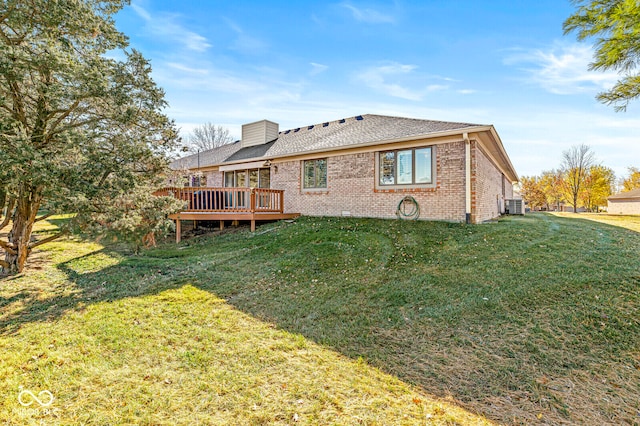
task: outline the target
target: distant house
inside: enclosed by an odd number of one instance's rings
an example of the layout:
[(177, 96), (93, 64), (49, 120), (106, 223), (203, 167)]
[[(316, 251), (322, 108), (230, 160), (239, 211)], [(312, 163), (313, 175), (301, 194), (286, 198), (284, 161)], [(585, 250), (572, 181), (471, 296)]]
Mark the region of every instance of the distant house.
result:
[[(176, 160), (170, 165), (174, 169), (201, 176), (198, 182), (210, 188), (268, 188), (283, 191), (283, 212), (314, 216), (340, 216), (396, 218), (399, 210), (412, 210), (419, 219), (477, 223), (492, 219), (504, 213), (504, 200), (513, 198), (513, 183), (518, 182), (518, 177), (494, 126), (374, 115), (363, 115), (281, 131), (277, 123), (265, 120), (242, 125), (242, 139), (234, 143)], [(217, 201), (214, 210), (223, 211), (225, 207)], [(210, 197), (223, 200), (219, 190)]]
[(608, 214), (634, 215), (640, 215), (640, 189), (635, 189), (630, 191), (621, 193), (608, 197)]

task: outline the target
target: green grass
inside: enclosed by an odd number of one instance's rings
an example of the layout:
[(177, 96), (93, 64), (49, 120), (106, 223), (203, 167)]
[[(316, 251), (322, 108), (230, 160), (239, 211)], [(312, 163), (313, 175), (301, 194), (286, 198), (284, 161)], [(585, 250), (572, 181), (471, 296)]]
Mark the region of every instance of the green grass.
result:
[[(551, 423), (609, 424), (640, 423), (640, 258), (640, 233), (631, 230), (586, 220), (535, 214), (478, 226), (458, 224), (339, 218), (302, 218), (294, 223), (265, 224), (254, 234), (243, 232), (189, 239), (177, 246), (169, 242), (136, 256), (120, 247), (68, 240), (43, 246), (26, 275), (0, 281), (0, 420), (15, 424), (245, 424), (483, 424), (488, 419), (510, 424)], [(51, 410), (21, 408), (17, 400), (19, 386), (36, 391), (49, 389), (56, 398)]]
[(585, 219), (612, 225), (626, 228), (640, 233), (640, 215), (611, 215), (604, 213), (573, 213), (557, 212), (552, 214), (562, 217)]

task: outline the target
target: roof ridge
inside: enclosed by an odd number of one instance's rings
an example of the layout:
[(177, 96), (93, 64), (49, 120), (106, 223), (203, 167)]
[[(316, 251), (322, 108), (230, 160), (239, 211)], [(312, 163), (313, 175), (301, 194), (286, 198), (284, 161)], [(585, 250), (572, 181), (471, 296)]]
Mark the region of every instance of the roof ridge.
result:
[(406, 120), (410, 120), (426, 122), (438, 123), (442, 123), (461, 124), (471, 126), (489, 126), (489, 124), (485, 124), (473, 123), (462, 121), (438, 120), (421, 118), (411, 117), (407, 117), (394, 115), (372, 114), (366, 114), (362, 116), (372, 116), (388, 118)]
[(303, 130), (311, 130), (317, 127), (326, 127), (334, 123), (343, 124), (347, 122), (347, 120), (354, 121), (360, 121), (356, 118), (363, 117), (371, 114), (361, 114), (363, 115), (358, 115), (350, 117), (342, 118), (334, 120), (302, 126), (281, 131), (279, 131), (279, 134), (287, 134), (293, 132), (297, 132)]
[(327, 127), (333, 124), (342, 124), (354, 121), (361, 121), (367, 117), (378, 117), (390, 119), (411, 120), (416, 121), (436, 123), (444, 123), (459, 124), (467, 126), (484, 126), (487, 124), (482, 124), (459, 121), (436, 120), (410, 117), (405, 117), (394, 115), (387, 115), (370, 113), (366, 113), (339, 119), (317, 123), (279, 131), (279, 134), (283, 134), (296, 133), (300, 131), (307, 130), (307, 131), (312, 130), (317, 127)]

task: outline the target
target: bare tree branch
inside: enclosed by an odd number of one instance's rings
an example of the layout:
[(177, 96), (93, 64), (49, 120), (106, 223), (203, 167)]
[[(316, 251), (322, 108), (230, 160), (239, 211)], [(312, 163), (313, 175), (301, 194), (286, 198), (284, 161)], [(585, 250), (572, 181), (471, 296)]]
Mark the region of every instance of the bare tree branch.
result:
[(50, 129), (53, 130), (57, 127), (60, 122), (61, 122), (67, 117), (80, 105), (81, 99), (76, 99), (69, 107), (64, 110), (57, 110), (53, 112), (49, 112), (48, 117), (47, 115), (47, 120), (52, 119), (54, 114), (58, 113), (60, 114), (58, 118), (50, 125)]
[(217, 126), (214, 124), (209, 122), (195, 128), (188, 138), (190, 152), (194, 153), (206, 151), (233, 142), (233, 137), (229, 134), (229, 130), (219, 125)]
[(27, 124), (27, 120), (26, 116), (25, 107), (22, 101), (23, 97), (18, 84), (14, 81), (9, 81), (9, 87), (11, 88), (10, 93), (12, 98), (14, 109), (12, 113), (14, 114), (15, 118), (25, 125)]
[(13, 214), (13, 210), (16, 202), (15, 198), (11, 197), (8, 202), (6, 211), (6, 215), (3, 220), (0, 224), (0, 230), (1, 230), (6, 227), (9, 223)]
[(29, 244), (29, 250), (44, 244), (55, 240), (61, 237), (62, 236), (68, 234), (66, 233), (68, 232), (64, 231), (57, 234), (55, 234), (46, 238), (42, 240), (37, 241), (33, 243)]
[(38, 222), (46, 219), (54, 215), (56, 213), (52, 212), (50, 213), (48, 213), (35, 219), (35, 222)]
[(9, 253), (14, 255), (18, 253), (17, 252), (9, 243), (2, 240), (0, 240), (0, 247), (2, 248)]

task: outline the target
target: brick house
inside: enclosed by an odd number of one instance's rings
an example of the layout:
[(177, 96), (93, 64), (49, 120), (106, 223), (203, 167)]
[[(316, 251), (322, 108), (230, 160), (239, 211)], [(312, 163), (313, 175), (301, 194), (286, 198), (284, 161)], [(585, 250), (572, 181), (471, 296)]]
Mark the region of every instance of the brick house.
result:
[(504, 200), (513, 198), (513, 184), (519, 180), (494, 126), (374, 115), (363, 115), (281, 131), (277, 123), (264, 120), (242, 126), (242, 137), (240, 141), (173, 161), (171, 168), (199, 178), (190, 182), (210, 188), (270, 188), (284, 191), (284, 212), (313, 216), (340, 216), (396, 218), (399, 207), (407, 196), (411, 197), (412, 208), (419, 206), (419, 219), (477, 223), (495, 218), (504, 212)]
[(640, 189), (635, 189), (630, 191), (624, 192), (608, 197), (608, 208), (607, 210), (609, 214), (634, 215), (640, 215)]

